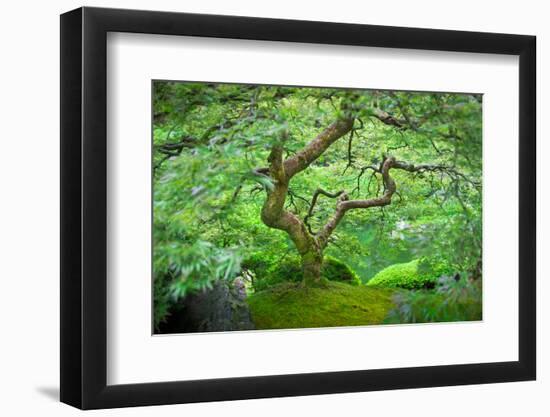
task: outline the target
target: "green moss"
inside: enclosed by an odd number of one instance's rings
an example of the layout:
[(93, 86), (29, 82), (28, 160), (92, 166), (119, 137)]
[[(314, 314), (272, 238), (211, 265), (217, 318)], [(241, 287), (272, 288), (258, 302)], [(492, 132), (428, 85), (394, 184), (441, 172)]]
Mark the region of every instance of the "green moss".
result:
[(395, 288), (397, 287), (409, 289), (434, 288), (438, 278), (442, 275), (450, 272), (450, 267), (439, 262), (425, 258), (420, 258), (407, 263), (397, 264), (392, 265), (384, 269), (374, 276), (367, 284), (369, 286), (386, 287)]
[[(256, 291), (262, 291), (279, 284), (291, 282), (298, 283), (302, 281), (303, 277), (300, 258), (296, 256), (290, 256), (267, 272), (263, 278), (258, 278), (254, 285)], [(360, 285), (361, 281), (358, 275), (345, 263), (331, 256), (326, 256), (324, 259), (321, 274), (323, 279), (331, 281), (337, 281), (353, 285)]]
[(361, 281), (359, 277), (348, 265), (337, 259), (329, 256), (324, 259), (322, 270), (322, 277), (330, 281), (337, 281), (353, 285), (360, 285)]
[(392, 299), (393, 289), (371, 288), (364, 286), (353, 286), (338, 282), (326, 282), (322, 287), (309, 288), (293, 283), (284, 283), (267, 290), (256, 293), (250, 296), (248, 300), (253, 320), (257, 329), (272, 329), (305, 328), (365, 325), (379, 324), (384, 320), (388, 313), (394, 306)]
[(302, 281), (302, 272), (299, 258), (292, 256), (282, 261), (275, 266), (271, 268), (263, 274), (256, 272), (257, 278), (254, 283), (254, 287), (255, 291), (262, 291), (274, 286), (284, 283), (291, 282), (297, 283)]

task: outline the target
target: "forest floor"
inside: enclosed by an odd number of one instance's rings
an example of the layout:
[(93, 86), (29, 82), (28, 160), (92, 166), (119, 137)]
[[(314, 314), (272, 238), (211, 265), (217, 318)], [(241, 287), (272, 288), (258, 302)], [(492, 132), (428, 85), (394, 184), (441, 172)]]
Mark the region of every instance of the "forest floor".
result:
[(392, 299), (395, 290), (369, 287), (361, 285), (357, 286), (336, 282), (327, 282), (324, 286), (311, 288), (303, 287), (299, 284), (282, 284), (267, 290), (259, 292), (249, 296), (248, 301), (253, 320), (257, 329), (280, 329), (370, 325), (382, 323), (388, 313), (394, 306)]

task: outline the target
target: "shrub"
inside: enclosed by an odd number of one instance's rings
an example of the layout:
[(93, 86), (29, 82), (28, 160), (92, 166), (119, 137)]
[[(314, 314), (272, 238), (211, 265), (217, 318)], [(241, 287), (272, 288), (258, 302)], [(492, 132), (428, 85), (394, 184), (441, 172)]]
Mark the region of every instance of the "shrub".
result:
[(293, 257), (288, 257), (279, 263), (268, 268), (264, 268), (256, 269), (256, 279), (253, 286), (255, 291), (261, 291), (278, 284), (285, 282), (298, 282), (302, 280), (302, 272), (299, 258), (292, 256)]
[(377, 273), (366, 285), (375, 286), (396, 288), (397, 287), (409, 289), (434, 288), (439, 277), (452, 272), (452, 267), (443, 260), (439, 259), (423, 257), (406, 263), (396, 264), (390, 266)]
[(461, 321), (482, 320), (482, 300), (481, 281), (472, 281), (462, 278), (457, 281), (452, 277), (444, 277), (439, 279), (435, 290), (402, 291), (396, 294), (393, 298), (396, 307), (390, 311), (384, 322), (389, 323), (415, 323)]
[(206, 289), (211, 289), (214, 282), (218, 280), (233, 280), (240, 271), (241, 256), (238, 250), (226, 248), (219, 248), (210, 242), (198, 240), (192, 243), (185, 243), (179, 244), (162, 242), (155, 245), (154, 264), (154, 284), (153, 289), (154, 311), (154, 325), (157, 329), (159, 324), (164, 321), (173, 307), (188, 294), (197, 292)]
[(302, 272), (301, 263), (299, 258), (294, 256), (286, 258), (278, 264), (273, 266), (268, 273), (270, 278), (278, 282), (283, 282), (287, 281), (296, 282), (301, 281), (302, 277)]
[(170, 313), (169, 312), (174, 303), (171, 299), (168, 286), (172, 279), (173, 279), (169, 273), (164, 274), (159, 274), (154, 276), (153, 301), (154, 312), (153, 316), (154, 320), (154, 327), (158, 330), (160, 324), (166, 320)]
[(256, 276), (262, 277), (267, 275), (271, 264), (270, 260), (258, 253), (247, 256), (242, 262), (242, 268), (244, 269), (253, 271)]
[(322, 276), (330, 281), (338, 281), (349, 284), (354, 285), (360, 285), (361, 281), (359, 277), (348, 265), (337, 259), (329, 256), (325, 257), (323, 264)]
[(446, 260), (442, 258), (438, 257), (423, 257), (419, 259), (418, 269), (419, 273), (423, 275), (427, 275), (435, 277), (436, 279), (443, 276), (452, 275), (456, 272), (456, 268), (455, 268)]
[[(258, 274), (254, 284), (255, 291), (261, 291), (278, 284), (286, 282), (300, 282), (303, 278), (303, 274), (300, 259), (296, 256), (290, 256), (278, 264), (270, 268), (263, 277)], [(328, 255), (324, 260), (321, 273), (323, 278), (332, 281), (338, 281), (352, 285), (358, 285), (362, 282), (355, 272), (346, 264)]]

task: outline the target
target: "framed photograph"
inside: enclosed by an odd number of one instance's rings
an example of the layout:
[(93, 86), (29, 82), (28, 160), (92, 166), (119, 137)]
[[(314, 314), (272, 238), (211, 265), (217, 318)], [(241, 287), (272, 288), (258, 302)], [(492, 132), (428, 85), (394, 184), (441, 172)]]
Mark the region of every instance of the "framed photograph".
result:
[(531, 36), (84, 7), (61, 15), (61, 401), (82, 409), (103, 408), (534, 380), (536, 375), (535, 38)]

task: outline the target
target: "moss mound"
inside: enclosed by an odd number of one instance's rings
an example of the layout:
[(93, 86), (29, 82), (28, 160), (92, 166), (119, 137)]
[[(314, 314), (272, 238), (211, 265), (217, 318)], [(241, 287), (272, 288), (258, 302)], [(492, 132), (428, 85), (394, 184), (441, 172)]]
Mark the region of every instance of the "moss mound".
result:
[(413, 289), (418, 288), (423, 288), (426, 284), (425, 279), (426, 277), (421, 275), (418, 270), (419, 259), (417, 259), (407, 263), (395, 264), (390, 266), (377, 273), (372, 279), (368, 281), (367, 286), (392, 287), (397, 287)]
[(285, 283), (249, 296), (248, 301), (253, 321), (257, 329), (274, 329), (307, 328), (364, 325), (381, 324), (394, 305), (392, 299), (393, 290), (380, 288), (372, 288), (364, 286), (354, 286), (338, 282), (328, 282), (321, 286), (312, 288), (303, 287), (299, 284)]
[(337, 281), (353, 285), (360, 285), (361, 281), (359, 277), (348, 265), (341, 261), (333, 257), (327, 256), (324, 260), (322, 270), (322, 277), (331, 281)]
[[(262, 291), (283, 283), (298, 283), (302, 281), (303, 277), (301, 264), (299, 257), (289, 257), (270, 270), (265, 272), (265, 278), (261, 278), (256, 281), (254, 285), (256, 291)], [(361, 281), (358, 275), (345, 263), (333, 257), (327, 256), (324, 259), (321, 274), (325, 280), (342, 282), (352, 285), (360, 285)]]
[(451, 273), (452, 269), (449, 265), (438, 260), (424, 257), (425, 258), (416, 259), (407, 263), (395, 264), (384, 269), (374, 276), (366, 285), (369, 286), (396, 288), (417, 289), (433, 288), (440, 276)]

